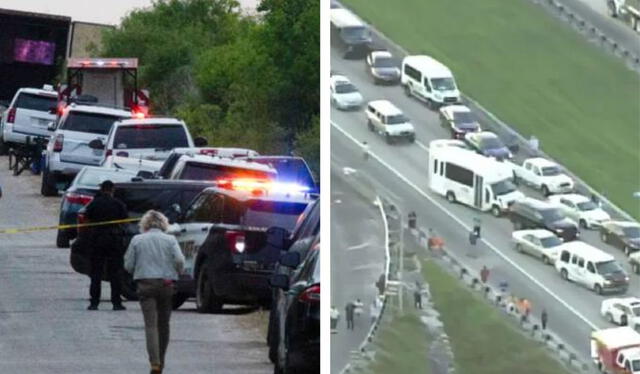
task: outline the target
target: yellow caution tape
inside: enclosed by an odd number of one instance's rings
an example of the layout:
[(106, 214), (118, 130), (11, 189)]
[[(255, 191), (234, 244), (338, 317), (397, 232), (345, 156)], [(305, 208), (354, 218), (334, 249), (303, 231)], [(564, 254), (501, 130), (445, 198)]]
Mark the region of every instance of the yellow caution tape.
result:
[(108, 221), (79, 224), (51, 225), (53, 226), (39, 226), (22, 228), (18, 228), (0, 229), (0, 234), (13, 234), (27, 232), (31, 232), (53, 230), (61, 230), (77, 228), (99, 226), (116, 224), (125, 223), (135, 222), (140, 220), (140, 218), (129, 218), (125, 219)]

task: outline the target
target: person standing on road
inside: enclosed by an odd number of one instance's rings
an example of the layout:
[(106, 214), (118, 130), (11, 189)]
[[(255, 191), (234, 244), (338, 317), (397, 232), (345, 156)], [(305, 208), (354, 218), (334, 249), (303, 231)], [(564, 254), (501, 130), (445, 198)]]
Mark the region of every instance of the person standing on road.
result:
[(480, 277), (483, 284), (486, 284), (488, 280), (490, 274), (490, 270), (484, 265), (480, 273)]
[[(92, 232), (93, 244), (90, 255), (90, 276), (91, 280), (90, 289), (90, 304), (87, 310), (98, 310), (101, 294), (101, 285), (104, 269), (106, 263), (110, 278), (111, 294), (111, 301), (113, 305), (113, 310), (123, 310), (127, 309), (122, 305), (121, 290), (122, 253), (124, 249), (122, 224), (93, 225)], [(109, 179), (101, 183), (99, 192), (86, 208), (86, 217), (90, 223), (96, 223), (120, 220), (128, 218), (127, 210), (125, 204), (113, 197), (114, 185)]]
[(422, 309), (422, 301), (421, 288), (417, 285), (415, 290), (414, 293), (414, 305), (416, 309)]
[(543, 309), (541, 315), (541, 320), (542, 330), (546, 330), (548, 318), (548, 315), (546, 309)]
[(160, 212), (149, 210), (142, 218), (139, 225), (141, 233), (132, 238), (124, 258), (125, 269), (132, 274), (137, 286), (137, 293), (139, 298), (145, 326), (146, 343), (152, 374), (162, 373), (165, 361), (165, 356), (169, 342), (170, 330), (169, 322), (172, 309), (172, 299), (175, 292), (174, 283), (178, 278), (178, 274), (183, 270), (185, 259), (175, 237), (165, 233), (169, 226), (168, 219)]
[(332, 305), (331, 308), (330, 312), (331, 324), (331, 333), (333, 334), (337, 333), (337, 326), (339, 321), (340, 315), (339, 311), (336, 307)]
[(345, 309), (345, 313), (347, 325), (347, 329), (353, 330), (354, 328), (354, 311), (355, 307), (354, 302), (350, 301), (346, 304)]

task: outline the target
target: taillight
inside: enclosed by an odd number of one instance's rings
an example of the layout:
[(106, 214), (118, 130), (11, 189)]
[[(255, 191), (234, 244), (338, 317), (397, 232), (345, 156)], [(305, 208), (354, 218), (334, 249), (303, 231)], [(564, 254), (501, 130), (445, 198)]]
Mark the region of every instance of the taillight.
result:
[(55, 138), (53, 148), (53, 152), (61, 152), (63, 149), (64, 135), (62, 134), (57, 134)]
[[(83, 212), (79, 212), (77, 215), (77, 222), (79, 225), (87, 223), (87, 220), (85, 215)], [(81, 234), (79, 233), (85, 229), (83, 227), (79, 227), (77, 228), (78, 234)]]
[(226, 241), (228, 248), (231, 252), (242, 253), (246, 250), (245, 234), (243, 232), (235, 231), (227, 231), (225, 234)]
[(300, 296), (299, 297), (299, 301), (307, 303), (319, 303), (320, 301), (320, 284), (316, 284), (304, 290)]
[(9, 110), (7, 118), (7, 123), (14, 123), (16, 114), (16, 109), (15, 107), (10, 109)]
[(69, 203), (76, 204), (86, 205), (92, 201), (93, 197), (93, 196), (70, 192), (65, 195), (65, 198)]
[(113, 150), (109, 149), (107, 151), (106, 149), (105, 157), (113, 156), (112, 155), (112, 151)]
[(201, 149), (199, 152), (200, 154), (213, 156), (218, 154), (218, 150), (214, 149)]

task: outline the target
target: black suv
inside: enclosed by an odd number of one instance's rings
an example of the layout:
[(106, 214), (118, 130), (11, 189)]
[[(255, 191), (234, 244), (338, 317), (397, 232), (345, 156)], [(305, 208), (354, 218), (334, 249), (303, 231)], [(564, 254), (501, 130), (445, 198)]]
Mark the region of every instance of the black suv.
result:
[(536, 228), (546, 229), (553, 232), (564, 241), (574, 240), (579, 236), (578, 227), (576, 223), (565, 216), (559, 208), (545, 202), (529, 198), (515, 202), (510, 208), (509, 216), (515, 230), (528, 229), (538, 229)]
[[(305, 260), (291, 276), (283, 274), (275, 274), (270, 282), (272, 286), (280, 288), (284, 291), (282, 299), (273, 308), (278, 317), (278, 335), (282, 337), (276, 341), (275, 373), (281, 374), (294, 372), (309, 373), (319, 373), (320, 365), (320, 297), (321, 293), (320, 280), (320, 257), (319, 242), (317, 242)], [(295, 252), (290, 252), (282, 256), (281, 263), (295, 267), (299, 261), (299, 254)]]
[[(291, 233), (287, 230), (283, 228), (271, 228), (267, 241), (270, 245), (278, 248), (288, 253), (297, 253), (299, 258), (298, 264), (306, 259), (310, 249), (319, 238), (320, 224), (320, 198), (310, 204), (305, 211), (300, 217), (296, 226)], [(269, 346), (269, 357), (275, 364), (279, 336), (278, 331), (278, 315), (280, 312), (274, 307), (270, 314), (267, 338), (267, 342)], [(281, 274), (289, 276), (293, 274), (295, 267), (285, 266), (278, 261), (273, 274)], [(272, 306), (276, 306), (286, 297), (286, 292), (279, 288), (273, 288)]]
[[(115, 183), (115, 197), (123, 201), (127, 207), (129, 218), (139, 218), (147, 211), (152, 209), (164, 212), (172, 221), (176, 214), (185, 208), (197, 194), (213, 184), (208, 182), (196, 181), (150, 180), (140, 180), (134, 182), (120, 183)], [(90, 268), (89, 257), (92, 237), (90, 228), (78, 229), (78, 236), (71, 246), (70, 262), (72, 267), (76, 272), (88, 275)], [(124, 297), (134, 301), (137, 297), (131, 275), (123, 271), (123, 283), (122, 292)], [(132, 222), (125, 225), (123, 242), (127, 245), (133, 236), (139, 233), (138, 222)], [(84, 214), (85, 207), (78, 212), (78, 223), (87, 223)], [(177, 296), (174, 302), (174, 308), (180, 305), (186, 300)], [(109, 280), (109, 274), (104, 273), (103, 281)]]
[(207, 313), (220, 311), (225, 303), (242, 304), (250, 304), (261, 303), (268, 306), (271, 302), (272, 294), (268, 281), (283, 250), (267, 244), (268, 229), (273, 226), (282, 227), (290, 230), (294, 228), (299, 217), (314, 198), (311, 194), (272, 191), (265, 186), (252, 188), (245, 184), (231, 185), (207, 188), (194, 199), (192, 203), (178, 220), (179, 232), (175, 233), (186, 259), (184, 278), (178, 285), (179, 292), (189, 296), (195, 293), (198, 312)]

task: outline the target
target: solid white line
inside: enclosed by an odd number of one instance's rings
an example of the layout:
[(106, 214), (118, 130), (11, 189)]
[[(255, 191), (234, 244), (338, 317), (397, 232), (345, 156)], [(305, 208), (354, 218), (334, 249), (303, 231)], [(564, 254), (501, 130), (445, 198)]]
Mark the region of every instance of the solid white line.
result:
[(429, 150), (428, 146), (427, 146), (421, 142), (417, 140), (414, 142), (420, 147), (426, 151), (428, 152)]
[(347, 251), (348, 250), (362, 249), (365, 248), (371, 244), (369, 242), (365, 242), (360, 244), (354, 245), (347, 247)]
[[(530, 274), (523, 268), (506, 256), (503, 252), (483, 238), (480, 239), (484, 243), (503, 259), (515, 268), (559, 302), (593, 329), (596, 330), (600, 328), (584, 316), (578, 311), (554, 293), (547, 287)], [(456, 216), (442, 205), (436, 201), (402, 174), (384, 161), (370, 149), (368, 154), (375, 159), (392, 172), (408, 185), (439, 208), (469, 232), (473, 229), (464, 223), (461, 219)], [(331, 125), (345, 135), (349, 139), (359, 146), (360, 142), (334, 122), (331, 120)]]

